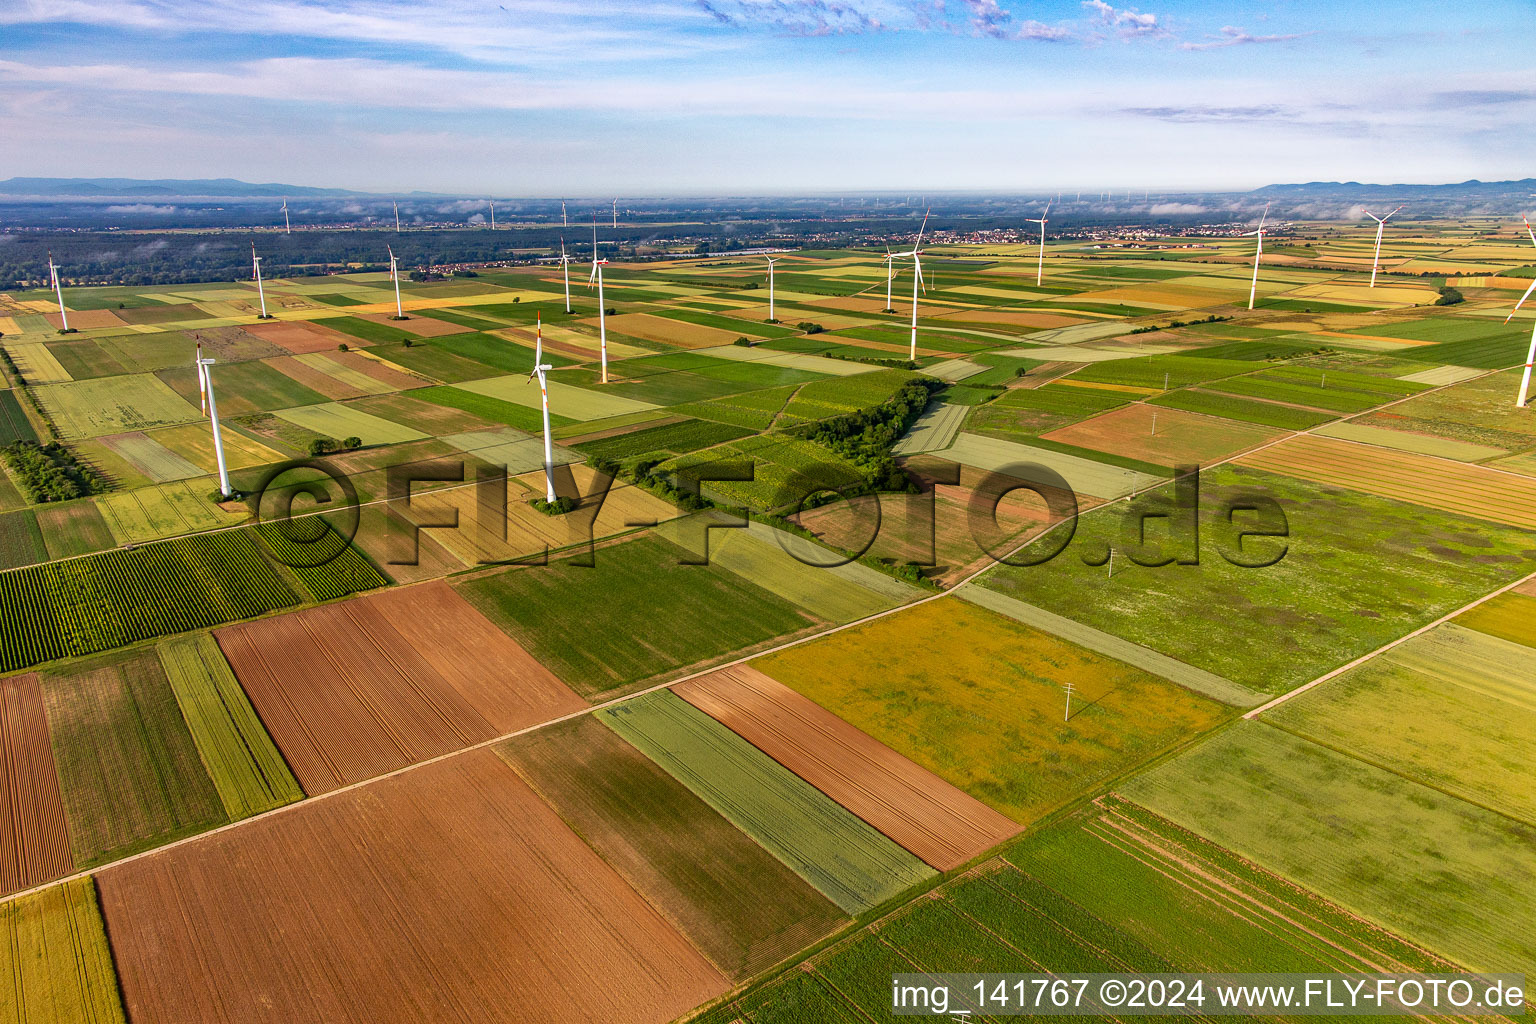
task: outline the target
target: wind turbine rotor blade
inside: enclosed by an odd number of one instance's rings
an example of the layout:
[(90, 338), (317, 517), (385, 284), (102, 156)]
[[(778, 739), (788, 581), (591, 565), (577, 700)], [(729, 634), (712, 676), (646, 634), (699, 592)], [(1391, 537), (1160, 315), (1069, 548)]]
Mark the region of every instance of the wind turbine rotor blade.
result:
[(921, 239), (925, 231), (927, 221), (931, 212), (931, 206), (925, 213), (914, 247), (914, 252), (920, 247)]
[(1528, 219), (1522, 217), (1523, 220), (1534, 245), (1536, 245), (1536, 230), (1533, 230)]
[(1530, 285), (1507, 317), (1505, 323), (1509, 322), (1524, 303), (1531, 295), (1533, 291), (1536, 291), (1536, 280), (1533, 280), (1531, 285)]

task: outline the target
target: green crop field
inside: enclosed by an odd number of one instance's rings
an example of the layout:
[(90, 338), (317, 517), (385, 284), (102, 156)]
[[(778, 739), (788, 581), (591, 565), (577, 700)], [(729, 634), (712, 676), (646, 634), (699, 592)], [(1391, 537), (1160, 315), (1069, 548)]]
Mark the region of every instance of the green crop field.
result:
[(579, 443), (571, 446), (588, 457), (622, 460), (649, 455), (680, 455), (740, 438), (751, 432), (746, 429), (709, 421), (687, 420), (680, 422), (644, 429)]
[(588, 843), (654, 904), (658, 906), (731, 978), (746, 978), (798, 951), (848, 921), (839, 909), (664, 770), (591, 716), (583, 716), (508, 741), (497, 749)]
[(605, 695), (665, 671), (680, 669), (808, 627), (812, 621), (788, 603), (720, 567), (679, 564), (687, 552), (659, 538), (646, 537), (598, 549), (591, 568), (556, 560), (548, 568), (504, 570), (459, 585), (460, 592), (573, 688), (587, 696)]
[[(548, 383), (550, 412), (575, 420), (595, 420), (652, 409), (654, 405), (614, 394), (566, 384), (552, 378)], [(525, 373), (461, 383), (460, 390), (528, 407), (537, 414), (541, 401), (539, 388), (528, 380)]]
[(351, 544), (323, 518), (316, 516), (286, 524), (262, 523), (251, 529), (273, 559), (284, 566), (315, 601), (326, 601), (388, 585), (389, 581), (363, 552)]
[(47, 560), (49, 556), (35, 514), (29, 508), (0, 515), (0, 570), (28, 566)]
[(1007, 438), (1038, 435), (1127, 403), (1133, 396), (1126, 393), (1061, 385), (1047, 385), (1034, 389), (1020, 389), (1007, 392), (999, 399), (973, 413), (969, 421), (969, 428), (974, 432)]
[[(509, 426), (529, 432), (542, 431), (542, 414), (540, 409), (512, 403), (455, 387), (444, 386), (412, 390), (410, 398), (462, 411), (488, 422)], [(569, 417), (558, 415), (552, 410), (550, 414), (551, 428), (573, 424), (577, 421)]]
[(1529, 885), (1530, 855), (1536, 829), (1261, 723), (1243, 723), (1121, 787), (1127, 796), (1175, 822), (1442, 956), (1475, 970), (1529, 972), (1536, 963), (1536, 939), (1527, 925), (1536, 909), (1536, 891)]
[(1529, 647), (1536, 647), (1536, 597), (1517, 593), (1505, 593), (1455, 618), (1456, 624)]
[(849, 914), (858, 914), (882, 903), (933, 875), (930, 868), (722, 725), (666, 690), (597, 711), (598, 717)]
[(1293, 430), (1305, 430), (1334, 418), (1333, 414), (1269, 402), (1232, 396), (1196, 389), (1176, 391), (1149, 399), (1149, 404)]
[(200, 755), (229, 820), (236, 820), (301, 799), (303, 793), (264, 727), (210, 634), (203, 634), (166, 641), (157, 649), (160, 661)]
[(1209, 385), (1210, 390), (1231, 394), (1343, 413), (1355, 413), (1365, 411), (1390, 400), (1390, 396), (1374, 395), (1361, 392), (1306, 384), (1299, 381), (1277, 379), (1261, 372), (1257, 375), (1216, 381)]
[(32, 390), (66, 438), (77, 439), (188, 422), (198, 418), (198, 407), (190, 404), (154, 375), (145, 373), (39, 386)]
[(22, 409), (15, 393), (9, 389), (2, 389), (0, 393), (0, 448), (19, 440), (34, 441), (38, 439), (36, 433)]
[[(1216, 725), (1231, 713), (1221, 706), (1134, 667), (1103, 657), (977, 606), (935, 601), (754, 661), (753, 666), (803, 694), (963, 790), (1020, 822), (1030, 822), (1070, 799), (1106, 783), (1164, 749)], [(1074, 712), (1065, 719), (1068, 683), (1075, 693)]]
[(277, 411), (277, 416), (314, 433), (340, 440), (353, 435), (360, 438), (364, 446), (395, 444), (421, 439), (427, 435), (419, 431), (354, 409), (342, 403), (332, 402)]
[(1266, 714), (1265, 720), (1295, 733), (1361, 757), (1430, 786), (1536, 825), (1536, 789), (1527, 784), (1536, 770), (1536, 680), (1530, 647), (1448, 623), (1410, 641)]
[[(220, 363), (213, 369), (213, 379), (220, 416), (228, 418), (295, 407), (325, 403), (327, 397), (261, 361)], [(161, 370), (155, 375), (195, 408), (200, 402), (199, 387), (194, 367), (188, 366)]]
[(75, 862), (78, 867), (89, 867), (224, 823), (228, 820), (158, 658), (152, 650), (141, 649), (129, 654), (115, 653), (43, 674), (41, 683)]
[[(1223, 466), (1201, 473), (1202, 534), (1199, 566), (1140, 567), (1120, 553), (1111, 577), (1104, 566), (1085, 565), (1083, 557), (1103, 558), (1107, 545), (1122, 546), (1122, 507), (1091, 511), (1080, 517), (1071, 544), (1054, 559), (1031, 567), (1004, 566), (982, 578), (982, 585), (1161, 652), (1262, 692), (1280, 692), (1357, 657), (1535, 568), (1536, 555), (1527, 533), (1417, 506), (1315, 485), (1243, 467)], [(1228, 561), (1234, 542), (1212, 512), (1253, 493), (1272, 497), (1286, 514), (1289, 534), (1285, 556), (1271, 567), (1247, 568)], [(1273, 552), (1280, 541), (1256, 538), (1244, 542), (1249, 561)]]
[(677, 406), (671, 411), (730, 424), (752, 431), (767, 430), (797, 390), (796, 386), (791, 385), (734, 395), (727, 397)]
[(338, 331), (365, 341), (375, 343), (398, 342), (406, 338), (415, 339), (414, 335), (397, 326), (351, 316), (331, 317), (315, 322), (328, 329)]
[(853, 465), (825, 447), (798, 438), (781, 435), (762, 435), (747, 438), (670, 460), (659, 467), (660, 471), (683, 477), (697, 477), (713, 464), (751, 464), (753, 476), (749, 481), (723, 480), (702, 482), (703, 493), (729, 504), (763, 511), (799, 502), (822, 483), (829, 481), (837, 487), (844, 487), (862, 478)]
[(88, 499), (41, 507), (35, 513), (50, 559), (66, 558), (102, 550), (114, 546), (115, 542), (107, 525), (95, 503)]
[(1182, 387), (1252, 372), (1255, 368), (1252, 363), (1238, 360), (1211, 359), (1202, 356), (1182, 355), (1159, 355), (1113, 360), (1089, 365), (1075, 372), (1072, 378), (1086, 381), (1160, 389)]
[(124, 1024), (126, 1018), (97, 901), (94, 881), (83, 877), (0, 905), (0, 996), (9, 1020), (31, 1024)]
[(781, 412), (779, 424), (785, 426), (818, 420), (876, 406), (893, 396), (902, 386), (917, 375), (905, 370), (885, 369), (853, 376), (810, 382), (796, 392)]
[[(709, 555), (711, 562), (804, 609), (818, 618), (832, 622), (849, 622), (893, 607), (898, 603), (885, 594), (865, 587), (842, 575), (802, 560), (790, 552), (797, 550), (791, 537), (764, 524), (753, 522), (745, 529), (711, 530)], [(836, 558), (831, 552), (817, 551), (811, 557), (824, 562)]]
[(1536, 419), (1514, 405), (1513, 398), (1518, 393), (1520, 370), (1512, 370), (1470, 380), (1427, 394), (1414, 397), (1390, 408), (1361, 417), (1353, 422), (1363, 425), (1399, 429), (1463, 442), (1519, 451), (1536, 446)]

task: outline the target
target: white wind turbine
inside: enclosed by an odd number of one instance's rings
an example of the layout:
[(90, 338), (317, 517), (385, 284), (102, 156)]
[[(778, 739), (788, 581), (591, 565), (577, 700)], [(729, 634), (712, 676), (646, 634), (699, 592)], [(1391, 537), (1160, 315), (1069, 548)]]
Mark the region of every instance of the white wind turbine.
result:
[(61, 333), (71, 333), (67, 318), (67, 313), (62, 295), (62, 290), (56, 266), (49, 251), (48, 258), (50, 280), (57, 297), (61, 319)]
[(617, 228), (617, 199), (614, 197), (613, 204), (613, 227)]
[(400, 289), (398, 274), (397, 259), (392, 250), (392, 246), (388, 247), (390, 262), (390, 272), (393, 283), (397, 301), (397, 316), (393, 319), (400, 320), (405, 319), (401, 302)]
[(197, 368), (200, 392), (203, 399), (204, 413), (210, 417), (221, 497), (231, 497), (233, 492), (230, 486), (221, 435), (215, 397), (211, 381), (211, 367), (217, 360), (203, 357), (201, 353), (201, 343), (199, 338), (196, 348), (195, 363)]
[(560, 259), (562, 266), (564, 277), (565, 303), (565, 311), (569, 316), (572, 312), (570, 301), (569, 276), (569, 266), (571, 259), (567, 254), (564, 245), (562, 236), (561, 241), (561, 252)]
[(1244, 237), (1251, 236), (1256, 237), (1257, 243), (1248, 309), (1253, 310), (1255, 301), (1257, 281), (1259, 270), (1264, 232), (1264, 226), (1270, 204), (1266, 205), (1260, 224), (1255, 232), (1246, 233)]
[(401, 232), (401, 228), (397, 201), (392, 201), (396, 231), (397, 235)]
[(1048, 202), (1040, 219), (1024, 219), (1030, 223), (1038, 223), (1040, 227), (1040, 233), (1039, 254), (1037, 264), (1037, 288), (1041, 285), (1043, 278), (1043, 259), (1045, 240), (1045, 228), (1049, 209), (1052, 204)]
[(289, 214), (288, 205), (284, 197), (281, 209), (284, 214), (285, 220), (285, 233), (291, 235), (291, 224)]
[(896, 256), (887, 248), (885, 259), (887, 266), (887, 304), (883, 312), (890, 313), (894, 312), (892, 301), (892, 283), (895, 275), (894, 262)]
[(603, 284), (602, 267), (609, 262), (605, 259), (599, 259), (598, 253), (597, 229), (594, 216), (594, 229), (593, 264), (591, 276), (589, 278), (589, 289), (595, 281), (599, 302), (600, 348), (601, 356), (601, 383), (608, 384), (608, 366), (606, 342), (606, 308), (603, 293)]
[(271, 319), (265, 304), (264, 289), (260, 266), (261, 258), (257, 254), (253, 240), (251, 245), (253, 264), (253, 275), (258, 287), (261, 311), (258, 319)]
[(495, 229), (495, 211), (494, 200), (489, 200), (490, 210), (490, 229), (494, 231)]
[(1385, 222), (1392, 216), (1405, 207), (1401, 205), (1382, 217), (1377, 217), (1368, 210), (1361, 209), (1366, 215), (1377, 221), (1378, 225), (1376, 236), (1370, 287), (1374, 289), (1379, 265), (1379, 257)]
[(770, 309), (769, 323), (777, 323), (774, 301), (774, 266), (777, 261), (770, 257), (765, 257), (769, 269)]
[[(1519, 394), (1516, 403), (1517, 407), (1524, 407), (1527, 402), (1533, 363), (1536, 363), (1536, 324), (1533, 324), (1532, 340), (1524, 366)], [(1505, 321), (1507, 323), (1536, 289), (1536, 281), (1534, 279)], [(1533, 231), (1528, 219), (1523, 218), (1532, 242), (1536, 246), (1536, 231)]]
[(911, 256), (914, 260), (914, 274), (913, 297), (911, 328), (911, 347), (909, 359), (916, 361), (918, 305), (918, 292), (920, 285), (926, 290), (923, 284), (920, 257), (922, 252), (920, 248), (921, 238), (925, 230), (930, 211), (925, 211), (924, 218), (912, 250), (894, 254), (897, 258)]
[(568, 227), (568, 224), (566, 210), (566, 204), (563, 198), (561, 202), (562, 216), (562, 227)]
[(537, 326), (535, 364), (528, 377), (530, 381), (537, 375), (541, 391), (544, 449), (544, 466), (546, 478), (546, 502), (553, 503), (556, 499), (554, 480), (549, 405), (546, 373), (552, 369), (552, 365), (542, 363), (542, 333), (541, 314), (537, 314), (536, 322)]

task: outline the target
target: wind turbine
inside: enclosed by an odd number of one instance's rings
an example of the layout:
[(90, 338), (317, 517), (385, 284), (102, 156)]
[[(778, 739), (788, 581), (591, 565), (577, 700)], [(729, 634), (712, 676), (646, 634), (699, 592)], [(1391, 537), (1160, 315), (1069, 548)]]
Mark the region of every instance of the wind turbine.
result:
[[(1521, 385), (1516, 405), (1523, 408), (1527, 401), (1533, 363), (1536, 363), (1536, 324), (1533, 324), (1532, 340), (1524, 366)], [(1533, 280), (1506, 320), (1506, 324), (1510, 320), (1536, 288), (1536, 280)], [(1528, 219), (1523, 218), (1532, 242), (1536, 246), (1536, 231), (1533, 231)]]
[(260, 299), (261, 312), (258, 319), (271, 319), (265, 304), (264, 289), (260, 266), (261, 258), (257, 254), (253, 240), (251, 244), (253, 264), (253, 275), (258, 287), (258, 291)]
[(494, 200), (489, 200), (490, 210), (490, 229), (494, 231), (495, 229), (495, 213)]
[(1368, 210), (1362, 210), (1367, 215), (1378, 222), (1378, 230), (1376, 235), (1371, 282), (1369, 287), (1374, 288), (1379, 264), (1379, 256), (1385, 222), (1392, 216), (1405, 207), (1401, 205), (1382, 217), (1377, 217)]
[(56, 267), (49, 250), (48, 257), (50, 279), (58, 300), (61, 319), (61, 333), (70, 333), (72, 329), (68, 326), (67, 313), (62, 296), (62, 290)]
[(887, 252), (885, 257), (885, 261), (887, 265), (887, 305), (883, 312), (890, 313), (894, 312), (892, 301), (892, 282), (895, 276), (894, 265), (895, 254), (891, 253), (887, 246)]
[(537, 375), (541, 391), (544, 447), (544, 466), (546, 478), (546, 502), (551, 503), (556, 502), (556, 496), (554, 480), (549, 405), (546, 374), (552, 369), (552, 365), (542, 363), (542, 335), (541, 312), (536, 317), (537, 330), (535, 364), (529, 375), (530, 382)]
[(613, 227), (617, 228), (617, 200), (615, 196), (613, 203)]
[(609, 262), (605, 259), (599, 259), (596, 222), (594, 216), (594, 238), (592, 274), (589, 278), (589, 289), (596, 282), (599, 302), (599, 315), (601, 358), (601, 383), (608, 384), (607, 350), (606, 345), (606, 309), (603, 294), (603, 286), (602, 267)]
[(1251, 236), (1256, 237), (1257, 243), (1252, 281), (1250, 293), (1249, 309), (1253, 310), (1255, 301), (1257, 280), (1262, 252), (1262, 246), (1264, 231), (1264, 224), (1267, 219), (1267, 212), (1271, 205), (1267, 203), (1258, 228), (1255, 232), (1245, 233), (1244, 237)]
[(284, 214), (285, 220), (285, 233), (291, 235), (291, 222), (290, 222), (288, 206), (285, 198), (284, 197), (281, 209)]
[(199, 338), (197, 345), (195, 360), (198, 372), (200, 391), (204, 399), (205, 413), (210, 416), (221, 498), (232, 496), (233, 492), (230, 486), (221, 435), (215, 397), (211, 381), (211, 367), (217, 360), (203, 357), (201, 353), (201, 343)]
[(570, 301), (569, 278), (569, 266), (571, 259), (566, 253), (562, 236), (561, 241), (561, 253), (560, 258), (562, 265), (564, 277), (565, 301), (565, 311), (569, 316), (572, 312)]
[(390, 245), (388, 248), (390, 260), (390, 270), (391, 278), (393, 282), (397, 301), (397, 316), (393, 319), (400, 320), (404, 320), (403, 310), (401, 302), (399, 281), (398, 277), (397, 260)]
[(566, 204), (563, 198), (561, 202), (562, 216), (562, 227), (568, 227), (568, 224), (566, 210)]
[(1024, 219), (1028, 222), (1040, 224), (1040, 234), (1039, 255), (1037, 265), (1037, 288), (1041, 285), (1043, 278), (1043, 260), (1045, 237), (1045, 227), (1049, 210), (1052, 204), (1048, 202), (1040, 219)]
[(398, 209), (398, 201), (392, 201), (394, 212), (395, 225), (397, 234), (401, 233), (401, 228)]
[(912, 251), (893, 254), (897, 257), (911, 256), (914, 260), (914, 274), (913, 297), (911, 329), (911, 349), (909, 359), (916, 361), (918, 304), (918, 291), (922, 283), (922, 275), (920, 258), (921, 254), (920, 244), (931, 209), (926, 212)]
[(777, 323), (774, 304), (774, 266), (777, 261), (770, 257), (765, 256), (769, 270), (770, 302), (770, 315), (768, 321), (770, 323)]

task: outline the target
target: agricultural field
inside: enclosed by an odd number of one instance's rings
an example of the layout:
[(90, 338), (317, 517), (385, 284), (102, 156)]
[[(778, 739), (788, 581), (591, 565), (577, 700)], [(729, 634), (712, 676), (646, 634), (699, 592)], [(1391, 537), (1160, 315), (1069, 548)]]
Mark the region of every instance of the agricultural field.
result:
[(589, 845), (683, 932), (728, 977), (741, 980), (784, 959), (848, 921), (832, 903), (667, 772), (588, 714), (507, 741), (496, 749)]
[(198, 410), (155, 376), (147, 373), (35, 387), (33, 393), (66, 439), (81, 439), (188, 422), (198, 418)]
[(1178, 824), (1439, 955), (1475, 970), (1527, 971), (1536, 959), (1536, 947), (1525, 924), (1536, 898), (1528, 884), (1534, 828), (1260, 722), (1242, 722), (1187, 753), (1120, 787), (1126, 796)]
[(628, 741), (851, 916), (872, 909), (934, 874), (921, 861), (712, 718), (665, 690), (596, 711), (599, 720)]
[(86, 877), (0, 904), (0, 1001), (12, 1020), (65, 1024), (84, 1021), (93, 1024), (126, 1024), (114, 970), (99, 911), (94, 883)]
[(0, 679), (0, 764), (5, 782), (0, 820), (0, 894), (17, 891), (68, 873), (74, 866), (56, 769), (49, 743), (48, 725), (38, 678), (34, 673)]
[(434, 583), (237, 625), (216, 631), (217, 643), (306, 793), (312, 795), (371, 778), (581, 708), (578, 698), (514, 641), (491, 626), (446, 584)]
[[(1202, 472), (1200, 483), (1201, 530), (1198, 565), (1140, 565), (1126, 558), (1123, 507), (1092, 510), (1078, 520), (1069, 546), (1041, 565), (998, 567), (980, 585), (1142, 645), (1241, 684), (1257, 694), (1281, 692), (1347, 662), (1536, 569), (1536, 550), (1524, 530), (1235, 465)], [(1212, 512), (1258, 493), (1276, 501), (1286, 517), (1286, 538), (1249, 537), (1239, 552), (1230, 526), (1222, 526)], [(1175, 549), (1164, 532), (1142, 559), (1153, 562), (1171, 553), (1192, 558), (1189, 540)], [(1250, 569), (1232, 561), (1265, 562), (1284, 546), (1284, 557), (1270, 565)], [(1111, 547), (1122, 549), (1111, 570), (1104, 562)], [(1246, 514), (1253, 529), (1278, 529)]]
[(1138, 403), (1117, 408), (1082, 422), (1054, 430), (1041, 436), (1046, 440), (1087, 448), (1167, 466), (1203, 465), (1284, 436), (1284, 432), (1248, 424), (1214, 420), (1203, 415)]
[[(590, 567), (582, 556), (552, 562), (546, 569), (520, 568), (497, 571), (457, 584), (455, 588), (476, 608), (514, 638), (566, 685), (589, 698), (614, 696), (662, 672), (677, 672), (809, 627), (816, 621), (788, 602), (717, 565), (683, 565), (688, 552), (660, 538), (644, 537), (596, 549)], [(645, 636), (645, 644), (633, 643), (634, 636)]]
[(1511, 592), (1502, 594), (1458, 616), (1454, 621), (1458, 625), (1530, 647), (1536, 647), (1536, 595), (1532, 591), (1529, 583)]
[(96, 876), (128, 1016), (174, 1024), (283, 1024), (319, 1013), (327, 1020), (355, 1024), (380, 1020), (479, 1023), (492, 1008), (514, 1006), (531, 1019), (601, 1019), (626, 1024), (662, 1024), (725, 990), (725, 978), (489, 750), (481, 750), (232, 830), (162, 854), (105, 869)]
[[(1140, 670), (1065, 642), (980, 607), (947, 601), (930, 602), (752, 662), (752, 667), (815, 702), (888, 747), (1017, 822), (1028, 824), (1074, 797), (1110, 781), (1168, 747), (1211, 728), (1229, 715), (1220, 705)], [(1073, 686), (1074, 711), (1067, 708), (1067, 684)]]

